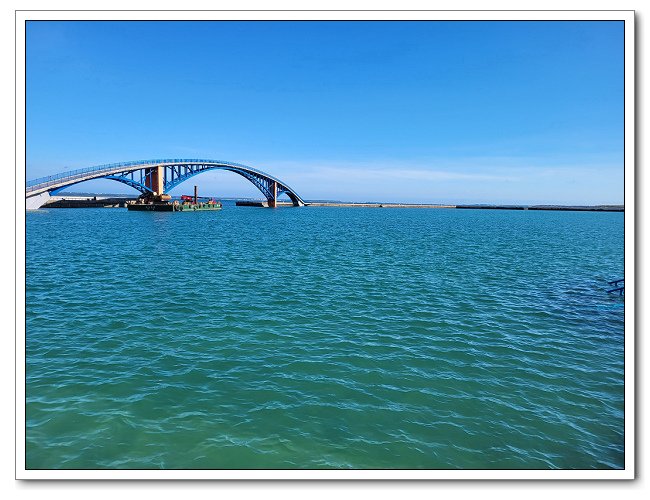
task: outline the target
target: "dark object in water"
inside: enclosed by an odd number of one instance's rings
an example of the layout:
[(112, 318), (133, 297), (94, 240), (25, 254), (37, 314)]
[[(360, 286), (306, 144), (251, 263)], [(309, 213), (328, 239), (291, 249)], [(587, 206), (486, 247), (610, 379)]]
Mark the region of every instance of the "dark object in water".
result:
[(615, 288), (608, 290), (607, 293), (613, 293), (617, 292), (620, 296), (624, 295), (624, 285), (618, 286), (620, 283), (624, 283), (624, 278), (608, 282), (609, 285), (611, 285), (615, 286)]
[[(135, 211), (167, 211), (171, 212), (190, 211), (208, 211), (219, 210), (222, 208), (222, 204), (210, 198), (202, 197), (198, 197), (198, 188), (194, 185), (194, 195), (181, 195), (182, 204), (177, 200), (172, 203), (170, 195), (166, 194), (145, 193), (133, 202), (127, 203), (127, 209)], [(198, 199), (204, 199), (209, 200), (204, 202)]]

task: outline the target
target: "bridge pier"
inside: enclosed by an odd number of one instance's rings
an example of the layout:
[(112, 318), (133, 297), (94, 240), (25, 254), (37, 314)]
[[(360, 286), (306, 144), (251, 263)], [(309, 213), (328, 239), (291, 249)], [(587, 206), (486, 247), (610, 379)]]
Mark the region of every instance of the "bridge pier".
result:
[(159, 195), (163, 194), (164, 188), (164, 167), (159, 165), (155, 167), (146, 169), (145, 174), (145, 186), (151, 189), (154, 195)]
[(273, 196), (272, 199), (268, 199), (268, 206), (271, 208), (276, 208), (277, 206), (277, 182), (273, 180), (271, 190)]

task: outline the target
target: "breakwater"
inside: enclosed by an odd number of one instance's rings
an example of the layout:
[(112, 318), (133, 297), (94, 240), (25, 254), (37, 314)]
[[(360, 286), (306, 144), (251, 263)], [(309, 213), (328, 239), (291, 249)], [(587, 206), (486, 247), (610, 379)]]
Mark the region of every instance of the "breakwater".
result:
[(42, 208), (116, 208), (125, 207), (127, 202), (134, 199), (133, 197), (109, 197), (93, 196), (87, 197), (76, 196), (72, 197), (54, 197), (47, 203)]
[(461, 205), (439, 204), (421, 204), (399, 203), (373, 203), (375, 202), (363, 203), (333, 202), (307, 202), (306, 206), (323, 207), (349, 207), (372, 208), (421, 208), (444, 209), (478, 209), (501, 210), (525, 210), (548, 211), (580, 211), (613, 212), (624, 212), (624, 205), (601, 205), (595, 206), (573, 205), (534, 205), (530, 206), (524, 205)]
[(553, 205), (535, 205), (531, 206), (515, 205), (457, 205), (453, 208), (462, 209), (489, 209), (512, 210), (525, 210), (548, 211), (578, 211), (601, 212), (624, 212), (624, 205), (610, 205), (588, 206), (575, 206)]

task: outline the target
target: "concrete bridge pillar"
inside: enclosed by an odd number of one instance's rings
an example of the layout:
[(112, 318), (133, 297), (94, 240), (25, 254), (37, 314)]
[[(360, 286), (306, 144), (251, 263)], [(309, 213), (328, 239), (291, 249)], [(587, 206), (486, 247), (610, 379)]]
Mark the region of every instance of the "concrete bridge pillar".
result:
[(278, 182), (274, 181), (272, 183), (271, 190), (273, 197), (272, 199), (268, 201), (268, 206), (271, 208), (276, 208), (277, 206), (277, 183)]
[(163, 194), (164, 186), (164, 166), (157, 166), (155, 167), (146, 169), (145, 176), (146, 174), (145, 186), (151, 189), (154, 193), (158, 195)]

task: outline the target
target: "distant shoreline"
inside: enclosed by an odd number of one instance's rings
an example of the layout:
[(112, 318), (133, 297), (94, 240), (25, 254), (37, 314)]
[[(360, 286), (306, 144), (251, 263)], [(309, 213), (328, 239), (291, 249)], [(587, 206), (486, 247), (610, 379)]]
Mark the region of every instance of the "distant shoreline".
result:
[[(385, 208), (409, 208), (440, 209), (477, 209), (500, 210), (526, 210), (549, 211), (579, 211), (602, 212), (624, 212), (624, 205), (603, 205), (593, 206), (571, 205), (534, 205), (530, 206), (524, 205), (463, 205), (441, 204), (423, 204), (401, 203), (364, 203), (342, 202), (310, 202), (306, 201), (306, 206), (315, 207), (332, 207)], [(260, 201), (238, 201), (237, 206), (255, 206), (262, 207), (267, 206), (266, 202)], [(291, 203), (278, 203), (279, 206), (291, 206)]]
[[(593, 206), (581, 205), (515, 205), (497, 204), (493, 205), (485, 204), (434, 204), (362, 202), (306, 201), (306, 206), (314, 207), (395, 208), (454, 209), (513, 210), (560, 211), (618, 212), (624, 212), (624, 205), (597, 205)], [(106, 195), (75, 195), (68, 196), (56, 196), (42, 208), (111, 208), (124, 207), (126, 201), (136, 198), (132, 196)], [(222, 199), (236, 201), (236, 206), (263, 207), (268, 207), (267, 201), (227, 198)], [(279, 207), (292, 206), (292, 202), (278, 202)]]

